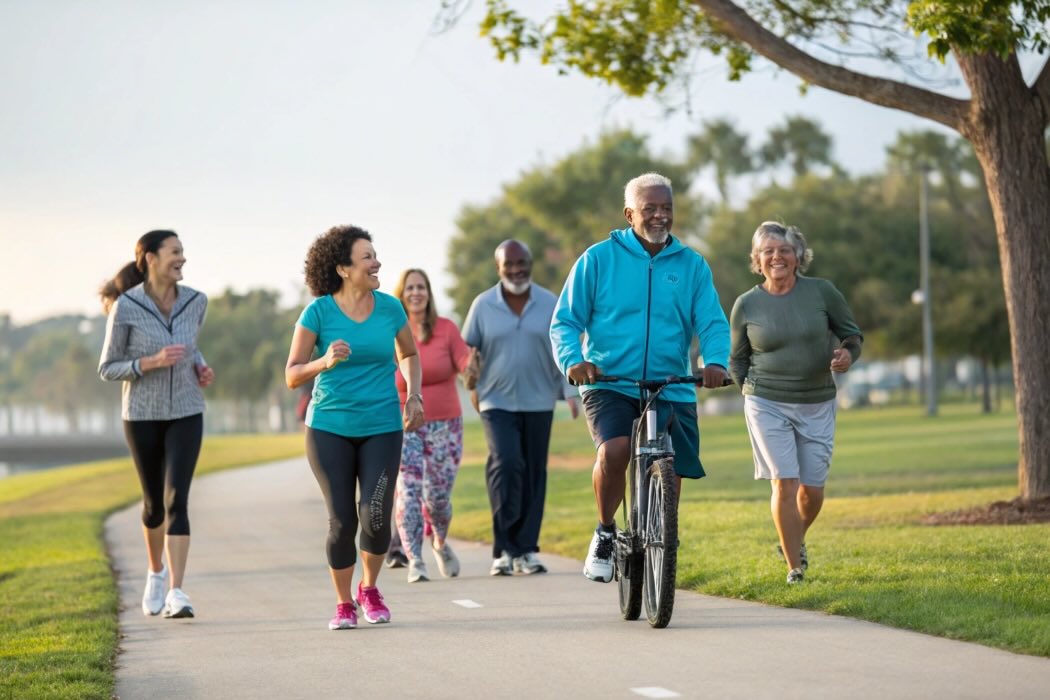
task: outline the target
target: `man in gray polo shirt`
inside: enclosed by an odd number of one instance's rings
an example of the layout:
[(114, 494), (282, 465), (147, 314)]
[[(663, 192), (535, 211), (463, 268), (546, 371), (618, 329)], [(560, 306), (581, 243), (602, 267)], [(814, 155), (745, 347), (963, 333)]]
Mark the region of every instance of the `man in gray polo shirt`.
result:
[(567, 398), (573, 419), (579, 412), (577, 389), (568, 384), (555, 363), (549, 339), (550, 322), (557, 298), (553, 293), (531, 282), (532, 256), (526, 244), (509, 239), (496, 247), (495, 256), (500, 282), (477, 297), (471, 305), (463, 329), (464, 340), (480, 354), (480, 371), (476, 386), (478, 405), (489, 449), (485, 475), (492, 510), (494, 543), (491, 575), (533, 574), (547, 571), (536, 555), (545, 499), (547, 461), (554, 404), (561, 397)]

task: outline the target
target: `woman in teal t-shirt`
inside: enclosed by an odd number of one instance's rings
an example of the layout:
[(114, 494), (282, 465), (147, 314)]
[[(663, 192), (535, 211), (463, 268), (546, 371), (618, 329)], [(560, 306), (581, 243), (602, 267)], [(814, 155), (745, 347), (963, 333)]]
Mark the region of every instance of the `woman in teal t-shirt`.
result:
[[(304, 309), (296, 325), (285, 372), (289, 389), (315, 379), (312, 399), (305, 418), (307, 456), (322, 491), (330, 517), (327, 556), (337, 597), (337, 612), (328, 625), (332, 630), (356, 627), (356, 613), (351, 586), (357, 555), (354, 539), (360, 524), (363, 571), (356, 598), (366, 622), (390, 622), (390, 611), (375, 585), (389, 545), (394, 488), (399, 468), (403, 431), (419, 429), (423, 421), (421, 370), (416, 346), (400, 300), (377, 291), (379, 263), (368, 232), (352, 226), (337, 226), (316, 239), (307, 255), (305, 268), (306, 284), (317, 298)], [(402, 413), (393, 371), (399, 366), (408, 383), (408, 398)], [(355, 489), (360, 495), (359, 505), (354, 503)]]

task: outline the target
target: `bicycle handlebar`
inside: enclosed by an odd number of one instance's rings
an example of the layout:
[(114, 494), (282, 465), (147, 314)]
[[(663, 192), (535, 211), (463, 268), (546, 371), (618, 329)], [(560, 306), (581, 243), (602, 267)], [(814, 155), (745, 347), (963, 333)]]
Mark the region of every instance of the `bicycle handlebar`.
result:
[[(605, 375), (597, 374), (595, 378), (595, 383), (600, 382), (612, 383), (617, 382), (625, 382), (652, 391), (673, 384), (687, 384), (702, 385), (705, 378), (701, 375), (679, 376), (672, 376), (661, 379), (636, 379), (612, 375)], [(723, 382), (722, 388), (734, 384), (732, 378), (727, 376)], [(579, 386), (569, 378), (569, 383), (574, 386)]]

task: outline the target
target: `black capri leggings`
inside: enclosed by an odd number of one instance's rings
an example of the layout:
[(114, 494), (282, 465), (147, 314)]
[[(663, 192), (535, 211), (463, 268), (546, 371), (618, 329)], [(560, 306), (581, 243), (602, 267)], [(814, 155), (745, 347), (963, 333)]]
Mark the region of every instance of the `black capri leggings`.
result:
[[(400, 463), (403, 432), (397, 431), (357, 438), (346, 437), (321, 430), (306, 428), (306, 447), (309, 463), (321, 489), (329, 513), (329, 530), (326, 547), (329, 566), (333, 569), (344, 569), (356, 564), (357, 554), (354, 541), (359, 522), (361, 526), (360, 545), (362, 550), (374, 554), (386, 554), (391, 536), (390, 518), (393, 505), (394, 488)], [(355, 486), (359, 486), (360, 499), (355, 509)]]
[(143, 494), (142, 523), (151, 530), (162, 525), (167, 519), (167, 535), (189, 535), (188, 503), (189, 489), (201, 447), (203, 432), (203, 417), (201, 413), (182, 418), (163, 421), (124, 421), (125, 436), (137, 470)]

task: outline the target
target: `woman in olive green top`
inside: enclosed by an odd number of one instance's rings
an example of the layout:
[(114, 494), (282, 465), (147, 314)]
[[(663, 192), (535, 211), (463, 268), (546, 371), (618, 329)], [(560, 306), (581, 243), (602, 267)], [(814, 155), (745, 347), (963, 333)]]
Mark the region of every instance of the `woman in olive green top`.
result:
[(780, 540), (778, 548), (788, 567), (787, 583), (801, 583), (809, 563), (804, 537), (821, 510), (834, 439), (836, 389), (831, 372), (846, 372), (860, 356), (863, 337), (843, 296), (829, 281), (802, 276), (813, 257), (799, 229), (768, 221), (759, 226), (752, 239), (751, 270), (766, 279), (739, 297), (732, 308), (730, 372), (745, 397), (745, 416), (753, 449), (756, 478), (772, 481), (771, 512)]

